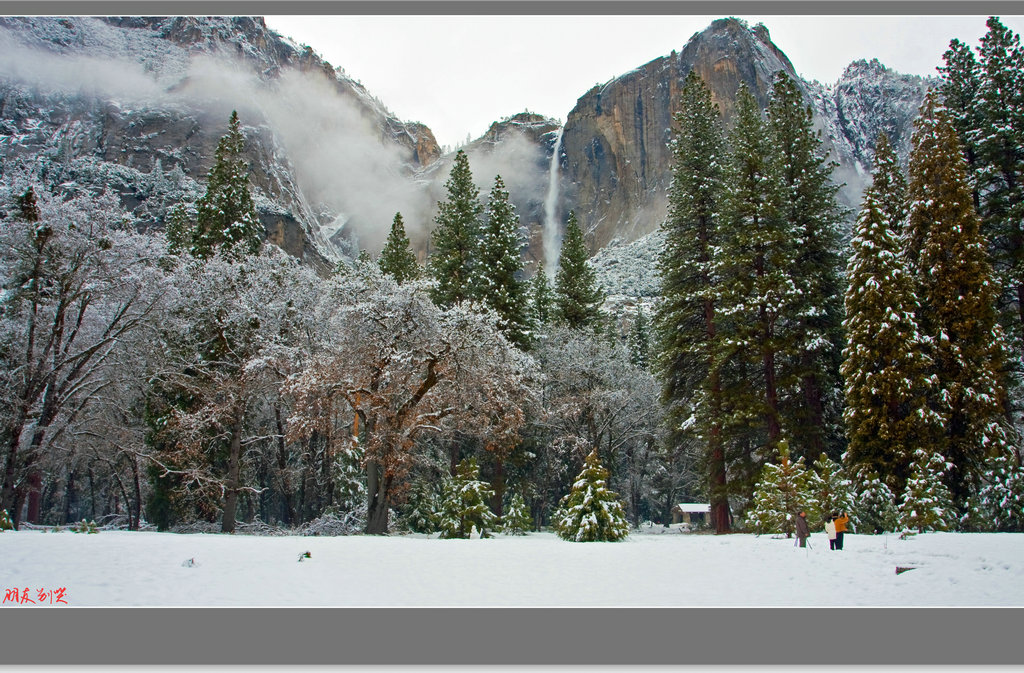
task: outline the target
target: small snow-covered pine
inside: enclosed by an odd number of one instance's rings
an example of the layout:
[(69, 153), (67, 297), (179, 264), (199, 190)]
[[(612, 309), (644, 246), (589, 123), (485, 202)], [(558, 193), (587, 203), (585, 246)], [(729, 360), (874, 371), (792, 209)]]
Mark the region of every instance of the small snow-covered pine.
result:
[(629, 526), (619, 495), (607, 488), (608, 471), (601, 465), (596, 448), (586, 457), (584, 467), (576, 479), (569, 493), (562, 498), (553, 518), (553, 527), (561, 539), (577, 542), (614, 541), (620, 540), (628, 536)]
[(406, 233), (401, 213), (396, 213), (391, 228), (389, 235), (378, 259), (378, 264), (382, 272), (393, 277), (398, 284), (420, 278), (421, 272), (415, 256), (410, 246), (410, 241)]
[(525, 535), (532, 527), (532, 521), (527, 507), (521, 494), (515, 493), (511, 498), (510, 503), (502, 520), (502, 532), (509, 535)]
[(814, 469), (808, 475), (810, 488), (817, 502), (815, 517), (811, 519), (812, 513), (808, 512), (809, 523), (812, 529), (817, 529), (818, 521), (824, 522), (824, 517), (833, 512), (844, 511), (848, 513), (856, 526), (856, 513), (851, 480), (847, 478), (846, 473), (842, 466), (831, 459), (823, 452), (813, 465)]
[(812, 522), (818, 519), (819, 506), (814, 494), (807, 469), (802, 458), (792, 461), (787, 444), (784, 440), (779, 443), (778, 458), (777, 463), (767, 463), (764, 467), (754, 493), (753, 506), (747, 515), (746, 524), (757, 534), (785, 534), (788, 538), (795, 532), (795, 518), (802, 510), (807, 513), (808, 520)]
[(437, 513), (440, 508), (438, 495), (429, 482), (424, 480), (415, 482), (411, 485), (404, 517), (406, 527), (411, 531), (417, 533), (432, 533), (437, 531)]
[(970, 530), (1012, 532), (1024, 532), (1024, 471), (1010, 452), (1004, 452), (997, 456), (987, 460), (983, 477), (983, 484), (972, 503), (969, 513), (962, 523)]
[(876, 472), (870, 471), (854, 480), (858, 485), (856, 491), (856, 507), (848, 510), (859, 532), (870, 534), (879, 534), (895, 531), (898, 526), (899, 515), (895, 502), (895, 496), (885, 482), (881, 480)]
[(479, 469), (475, 458), (467, 458), (459, 463), (455, 477), (446, 483), (442, 494), (437, 523), (441, 538), (468, 538), (474, 527), (481, 537), (489, 537), (489, 531), (494, 530), (497, 518), (488, 505), (494, 494), (488, 483), (478, 480)]
[(914, 461), (900, 508), (900, 527), (909, 530), (915, 529), (922, 533), (928, 530), (943, 531), (955, 528), (957, 519), (950, 492), (943, 482), (943, 477), (949, 466), (939, 454), (919, 449), (914, 454)]
[(0, 510), (0, 532), (7, 530), (13, 530), (13, 523), (6, 509), (2, 509), (4, 510)]

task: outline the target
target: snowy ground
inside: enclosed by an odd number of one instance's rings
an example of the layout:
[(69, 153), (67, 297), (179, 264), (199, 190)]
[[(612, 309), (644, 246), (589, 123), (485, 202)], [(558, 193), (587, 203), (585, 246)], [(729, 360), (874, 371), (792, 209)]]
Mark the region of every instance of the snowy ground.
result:
[[(422, 536), (365, 537), (267, 537), (108, 531), (93, 535), (32, 530), (0, 532), (0, 594), (10, 608), (12, 590), (30, 588), (29, 597), (63, 588), (68, 606), (891, 606), (1024, 606), (1024, 534), (969, 534), (931, 533), (912, 537), (847, 535), (844, 551), (831, 552), (822, 533), (811, 537), (812, 548), (798, 549), (791, 540), (743, 535), (652, 534), (654, 529), (617, 543), (568, 543), (548, 533), (474, 540), (443, 540)], [(896, 567), (916, 568), (897, 575)]]

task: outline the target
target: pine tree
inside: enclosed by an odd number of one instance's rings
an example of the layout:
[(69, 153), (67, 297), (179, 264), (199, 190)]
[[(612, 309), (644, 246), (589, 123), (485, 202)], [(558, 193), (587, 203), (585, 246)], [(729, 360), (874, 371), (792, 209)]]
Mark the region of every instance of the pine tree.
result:
[(784, 534), (790, 538), (795, 531), (795, 520), (801, 511), (805, 511), (810, 522), (817, 520), (819, 512), (819, 505), (813, 493), (809, 474), (802, 457), (793, 462), (786, 441), (782, 440), (778, 445), (778, 458), (776, 463), (768, 463), (763, 466), (760, 479), (754, 492), (753, 507), (748, 511), (746, 522), (755, 534)]
[(440, 306), (447, 307), (477, 298), (479, 291), (478, 264), (480, 223), (483, 207), (479, 201), (479, 191), (474, 184), (467, 156), (463, 150), (459, 150), (446, 185), (447, 199), (439, 204), (439, 212), (435, 219), (437, 225), (432, 236), (433, 250), (429, 264), (431, 273), (437, 284), (432, 293), (433, 301)]
[(826, 160), (819, 132), (814, 131), (812, 113), (795, 81), (783, 72), (778, 72), (767, 110), (767, 127), (773, 147), (779, 186), (778, 212), (781, 230), (792, 232), (797, 243), (793, 264), (787, 271), (795, 286), (795, 296), (785, 320), (792, 323), (787, 329), (791, 336), (786, 340), (800, 392), (782, 410), (796, 452), (809, 458), (827, 450), (838, 456), (841, 431), (839, 410), (841, 405), (836, 392), (840, 385), (839, 369), (842, 349), (843, 289), (840, 279), (839, 228), (846, 214), (836, 201), (838, 188), (830, 176), (837, 164)]
[(968, 530), (1011, 532), (1024, 532), (1024, 469), (1020, 465), (1012, 452), (1004, 452), (989, 459), (984, 466), (982, 485), (977, 496), (973, 499), (968, 516), (962, 521)]
[(586, 456), (584, 468), (576, 478), (570, 492), (563, 497), (553, 518), (553, 526), (557, 534), (563, 539), (576, 542), (609, 541), (621, 540), (628, 535), (629, 527), (621, 501), (616, 493), (607, 489), (608, 471), (601, 465), (596, 449)]
[(595, 273), (589, 262), (588, 255), (582, 232), (574, 212), (570, 212), (559, 258), (559, 267), (555, 276), (554, 299), (554, 314), (557, 321), (574, 329), (599, 329), (602, 320), (601, 307), (604, 300), (604, 290), (598, 286)]
[(1002, 417), (1005, 406), (1003, 337), (995, 315), (996, 290), (966, 175), (966, 168), (959, 141), (946, 113), (933, 93), (927, 96), (915, 124), (910, 165), (907, 255), (916, 276), (921, 305), (920, 328), (931, 341), (930, 353), (936, 378), (931, 405), (944, 420), (945, 441), (939, 449), (952, 468), (945, 472), (946, 482), (958, 507), (964, 507), (979, 483), (981, 466), (989, 452), (998, 450), (1007, 443)]
[(7, 530), (13, 530), (13, 523), (6, 509), (0, 509), (0, 532)]
[(945, 105), (962, 144), (968, 168), (968, 176), (972, 186), (973, 201), (976, 209), (980, 209), (980, 195), (977, 190), (978, 153), (976, 143), (976, 130), (981, 128), (982, 123), (978, 103), (978, 96), (981, 83), (981, 74), (980, 67), (970, 47), (954, 38), (943, 56), (945, 65), (938, 68), (943, 76), (941, 91)]
[(713, 259), (716, 280), (715, 315), (718, 331), (714, 343), (714, 360), (720, 371), (722, 422), (727, 452), (736, 463), (735, 482), (751, 490), (757, 477), (758, 454), (771, 457), (783, 436), (781, 396), (795, 387), (796, 380), (786, 358), (793, 346), (793, 335), (788, 329), (797, 310), (799, 290), (789, 275), (794, 268), (798, 234), (780, 214), (778, 162), (772, 159), (774, 149), (754, 97), (743, 85), (737, 95), (735, 125), (730, 136), (731, 149), (726, 172), (726, 192), (718, 240)]
[(529, 511), (526, 506), (522, 496), (516, 492), (512, 497), (506, 512), (502, 520), (502, 532), (508, 535), (524, 535), (532, 529), (532, 522)]
[(440, 508), (439, 496), (428, 481), (422, 480), (412, 483), (408, 497), (408, 505), (404, 518), (407, 528), (416, 533), (432, 533), (437, 531), (437, 513)]
[(650, 339), (648, 329), (648, 322), (642, 307), (638, 307), (636, 316), (631, 326), (628, 339), (629, 357), (630, 363), (641, 369), (647, 370), (650, 364)]
[(899, 515), (896, 505), (896, 498), (892, 491), (879, 476), (877, 472), (862, 468), (854, 477), (856, 488), (856, 507), (849, 510), (851, 519), (855, 520), (859, 533), (878, 534), (895, 531), (898, 527)]
[(349, 449), (340, 451), (335, 455), (334, 476), (334, 501), (336, 509), (343, 513), (353, 512), (366, 505), (365, 471), (362, 465), (364, 452), (358, 443), (354, 443)]
[(951, 494), (943, 482), (943, 474), (952, 465), (945, 462), (939, 454), (919, 448), (915, 453), (911, 471), (899, 510), (900, 514), (899, 527), (909, 530), (916, 529), (922, 533), (928, 530), (951, 530), (956, 526), (957, 518)]
[(215, 163), (208, 174), (206, 191), (196, 204), (196, 221), (189, 237), (187, 249), (192, 256), (199, 258), (208, 258), (218, 249), (233, 257), (257, 253), (262, 244), (264, 229), (260, 222), (250, 190), (247, 165), (243, 157), (244, 141), (237, 113), (233, 111), (229, 121), (229, 132), (219, 141), (215, 154)]
[(809, 483), (811, 491), (817, 502), (817, 514), (824, 516), (832, 512), (844, 511), (852, 515), (855, 511), (852, 481), (846, 477), (846, 472), (841, 465), (832, 460), (826, 453), (823, 452), (813, 464), (814, 470), (809, 473)]
[(400, 284), (417, 279), (420, 275), (420, 269), (415, 256), (411, 250), (409, 237), (407, 237), (401, 213), (396, 213), (387, 240), (378, 260), (378, 264), (382, 272), (391, 276)]
[(990, 17), (976, 57), (969, 47), (954, 39), (944, 57), (942, 93), (944, 102), (961, 142), (967, 164), (967, 178), (972, 190), (973, 203), (981, 218), (983, 234), (989, 242), (995, 274), (1002, 289), (1000, 321), (1016, 352), (1024, 351), (1024, 53), (1018, 35), (1004, 26), (997, 17)]
[(906, 270), (899, 238), (906, 212), (904, 180), (894, 151), (883, 134), (878, 140), (875, 160), (876, 172), (871, 186), (865, 193), (861, 212), (853, 231), (847, 277), (845, 329), (847, 341), (841, 370), (845, 380), (846, 407), (844, 415), (848, 446), (843, 459), (853, 472), (883, 474), (887, 485), (895, 493), (903, 492), (914, 450), (941, 441), (942, 419), (928, 406), (931, 361), (925, 352), (929, 342), (919, 332), (917, 314), (920, 308), (915, 298), (915, 282)]
[(495, 179), (488, 201), (486, 222), (480, 244), (481, 284), (480, 293), (483, 303), (498, 313), (500, 328), (507, 338), (520, 349), (524, 349), (530, 344), (530, 321), (526, 284), (519, 279), (523, 269), (522, 252), (525, 242), (520, 229), (520, 222), (500, 174)]
[(440, 538), (468, 538), (474, 526), (482, 537), (489, 537), (489, 532), (495, 528), (498, 519), (490, 509), (488, 502), (495, 495), (487, 483), (479, 480), (479, 468), (475, 458), (466, 458), (458, 464), (456, 474), (444, 487), (437, 519), (437, 526), (441, 533)]
[(542, 262), (539, 262), (535, 273), (530, 283), (530, 303), (533, 319), (536, 325), (541, 328), (550, 323), (553, 319), (554, 303), (554, 295)]
[(666, 242), (658, 261), (662, 300), (654, 317), (654, 331), (658, 346), (655, 367), (662, 384), (662, 399), (667, 408), (666, 421), (672, 443), (681, 443), (680, 429), (696, 407), (699, 420), (692, 431), (703, 444), (713, 522), (717, 533), (729, 532), (729, 510), (726, 461), (722, 435), (720, 370), (712, 363), (716, 337), (715, 290), (712, 249), (716, 243), (724, 189), (725, 137), (718, 108), (712, 101), (710, 90), (695, 71), (690, 71), (680, 94), (680, 107), (674, 118), (672, 182), (669, 193), (669, 214), (662, 227)]

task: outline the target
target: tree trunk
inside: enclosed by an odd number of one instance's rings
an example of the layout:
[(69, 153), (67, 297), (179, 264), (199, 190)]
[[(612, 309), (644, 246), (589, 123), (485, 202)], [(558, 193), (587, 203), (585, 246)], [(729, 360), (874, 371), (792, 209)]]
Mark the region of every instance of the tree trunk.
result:
[(225, 483), (225, 491), (224, 508), (222, 522), (222, 533), (233, 533), (235, 529), (240, 467), (242, 423), (241, 412), (237, 412), (231, 430), (228, 461), (227, 476)]
[(503, 515), (503, 496), (505, 491), (504, 474), (504, 462), (501, 456), (495, 454), (495, 470), (492, 485), (494, 496), (491, 504), (493, 512), (500, 519)]
[(274, 408), (278, 447), (277, 466), (279, 471), (282, 502), (282, 520), (285, 525), (292, 525), (295, 519), (294, 500), (294, 495), (291, 491), (290, 481), (288, 477), (287, 466), (287, 453), (283, 420), (279, 404), (275, 403)]
[(38, 470), (32, 470), (28, 476), (28, 505), (26, 521), (34, 524), (39, 522), (41, 511), (41, 495), (42, 479)]
[(142, 494), (140, 473), (137, 454), (132, 453), (130, 459), (130, 463), (132, 468), (134, 497), (129, 512), (129, 530), (137, 531), (140, 527), (142, 504)]
[(388, 506), (386, 489), (387, 479), (381, 480), (381, 466), (375, 461), (367, 461), (367, 485), (368, 505), (366, 533), (376, 535), (385, 535), (388, 531)]

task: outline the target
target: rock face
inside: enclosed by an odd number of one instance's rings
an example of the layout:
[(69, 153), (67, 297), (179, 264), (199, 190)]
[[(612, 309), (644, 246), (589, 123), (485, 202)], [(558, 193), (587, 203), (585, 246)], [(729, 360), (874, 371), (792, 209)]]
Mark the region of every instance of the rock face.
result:
[(0, 19), (0, 155), (6, 171), (20, 165), (67, 189), (115, 188), (142, 228), (161, 226), (167, 210), (177, 202), (195, 200), (201, 194), (217, 142), (226, 130), (230, 109), (238, 109), (242, 122), (255, 200), (269, 240), (317, 267), (327, 268), (357, 236), (343, 228), (348, 222), (377, 220), (376, 211), (368, 215), (333, 196), (324, 175), (335, 166), (329, 163), (304, 166), (295, 159), (314, 154), (305, 150), (311, 145), (324, 145), (319, 152), (344, 156), (346, 147), (361, 153), (372, 147), (376, 162), (363, 172), (395, 175), (403, 190), (415, 194), (410, 176), (441, 155), (430, 129), (396, 119), (362, 87), (316, 55), (267, 29), (262, 19), (246, 17), (114, 17), (104, 18), (6, 17)]
[[(324, 269), (361, 248), (377, 252), (398, 210), (422, 261), (429, 250), (429, 235), (451, 164), (426, 126), (397, 119), (378, 98), (312, 51), (270, 31), (259, 17), (0, 17), (0, 170), (29, 170), (66, 190), (114, 188), (142, 227), (160, 227), (170, 206), (198, 199), (232, 108), (242, 120), (255, 200), (270, 241)], [(764, 106), (776, 71), (796, 76), (789, 60), (771, 41), (766, 27), (723, 18), (691, 37), (679, 52), (654, 60), (583, 94), (562, 128), (556, 120), (526, 112), (502, 119), (465, 148), (484, 202), (497, 174), (502, 175), (527, 234), (526, 262), (557, 259), (559, 235), (570, 209), (576, 210), (594, 253), (615, 240), (622, 247), (655, 230), (665, 217), (671, 172), (670, 140), (680, 87), (692, 68), (706, 80), (728, 123), (732, 116), (737, 88), (744, 82)], [(847, 204), (857, 205), (878, 131), (886, 131), (904, 158), (908, 152), (911, 124), (929, 81), (892, 72), (876, 61), (853, 63), (834, 86), (800, 81), (835, 161)]]
[(585, 93), (567, 117), (563, 140), (563, 213), (574, 207), (588, 234), (588, 243), (595, 252), (615, 239), (631, 241), (656, 229), (667, 213), (667, 192), (671, 178), (671, 153), (669, 145), (680, 90), (687, 74), (694, 69), (707, 83), (728, 127), (732, 119), (738, 87), (744, 83), (764, 108), (776, 73), (782, 70), (797, 81), (814, 110), (816, 126), (824, 132), (825, 148), (839, 164), (836, 180), (847, 183), (841, 195), (848, 205), (856, 205), (870, 169), (870, 156), (878, 130), (887, 130), (904, 157), (909, 149), (910, 127), (928, 84), (921, 78), (894, 73), (877, 62), (852, 64), (834, 87), (800, 80), (787, 56), (771, 42), (767, 28), (760, 24), (752, 28), (736, 18), (714, 21), (708, 29), (691, 37), (681, 51), (653, 61)]

